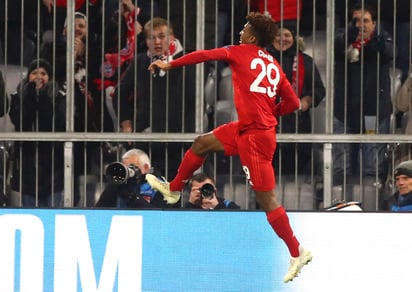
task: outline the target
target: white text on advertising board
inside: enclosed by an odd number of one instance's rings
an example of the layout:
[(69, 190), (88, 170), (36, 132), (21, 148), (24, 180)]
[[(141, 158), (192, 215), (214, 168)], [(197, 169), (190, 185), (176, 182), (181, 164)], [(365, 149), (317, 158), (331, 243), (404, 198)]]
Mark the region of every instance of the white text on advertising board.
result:
[[(54, 238), (50, 238), (53, 234), (46, 234), (44, 224), (39, 217), (29, 214), (6, 214), (0, 216), (0, 292), (17, 291), (43, 292), (51, 289), (56, 292), (65, 291), (69, 292), (78, 290), (87, 291), (141, 291), (142, 259), (142, 238), (143, 220), (141, 216), (113, 216), (107, 237), (103, 237), (99, 244), (104, 252), (103, 258), (95, 258), (93, 247), (90, 243), (90, 234), (85, 215), (56, 215), (54, 222)], [(45, 288), (44, 282), (53, 276), (53, 287)], [(45, 254), (45, 244), (52, 244), (50, 249), (53, 254)], [(45, 262), (45, 258), (52, 257), (53, 267), (49, 267)], [(96, 275), (95, 266), (101, 266), (100, 275)]]

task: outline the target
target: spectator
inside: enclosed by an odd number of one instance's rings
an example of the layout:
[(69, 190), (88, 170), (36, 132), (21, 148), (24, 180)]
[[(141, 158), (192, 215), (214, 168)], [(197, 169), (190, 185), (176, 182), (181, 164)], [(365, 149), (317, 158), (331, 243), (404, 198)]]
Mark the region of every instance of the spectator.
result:
[(395, 58), (394, 60), (396, 68), (400, 69), (402, 73), (401, 78), (401, 82), (405, 81), (408, 75), (409, 65), (412, 60), (410, 58), (410, 46), (411, 42), (410, 35), (410, 4), (411, 4), (410, 0), (384, 1), (372, 0), (380, 4), (381, 8), (382, 27), (394, 37), (395, 45)]
[[(57, 68), (60, 70), (56, 70), (54, 78), (59, 84), (63, 88), (66, 82), (66, 68), (67, 26), (67, 20), (64, 24), (64, 29), (53, 39), (49, 39), (42, 44), (40, 51), (40, 56), (51, 64), (53, 68)], [(79, 71), (80, 67), (85, 67), (86, 49), (86, 44), (88, 35), (87, 16), (80, 12), (75, 12), (74, 28), (75, 32), (75, 53), (76, 73)]]
[[(302, 38), (297, 38), (295, 27), (291, 26), (283, 26), (276, 35), (273, 44), (267, 49), (277, 60), (281, 64), (282, 68), (300, 100), (300, 110), (296, 112), (286, 115), (280, 118), (279, 133), (312, 133), (310, 110), (321, 102), (325, 95), (325, 89), (318, 70), (311, 57), (304, 53), (304, 43)], [(310, 143), (283, 143), (278, 145), (275, 155), (274, 164), (278, 172), (280, 171), (280, 164), (283, 174), (295, 174), (295, 162), (298, 166), (296, 171), (301, 174), (306, 173), (310, 173), (310, 166), (312, 150)], [(297, 162), (295, 159), (296, 149), (297, 151)], [(281, 158), (278, 156), (281, 152)]]
[[(101, 127), (99, 116), (101, 107), (99, 97), (94, 93), (97, 91), (90, 79), (87, 69), (96, 61), (93, 57), (93, 45), (87, 41), (88, 35), (88, 19), (83, 13), (75, 12), (75, 30), (74, 49), (75, 53), (74, 68), (74, 132), (99, 132)], [(76, 142), (73, 144), (74, 166), (73, 164), (75, 181), (74, 187), (75, 191), (75, 204), (77, 204), (79, 198), (77, 197), (80, 193), (80, 187), (79, 183), (84, 175), (92, 174), (92, 167), (96, 164), (98, 159), (97, 155), (98, 151), (99, 143), (95, 142)], [(58, 69), (55, 76), (57, 82), (65, 95), (66, 83), (67, 79), (66, 72), (66, 49), (67, 43), (66, 36), (68, 23), (66, 23), (65, 28), (59, 38), (52, 42), (44, 43), (40, 55), (49, 60)], [(55, 56), (53, 53), (55, 47)]]
[[(21, 193), (21, 206), (52, 207), (59, 207), (63, 193), (64, 179), (64, 168), (63, 143), (48, 141), (44, 142), (28, 141), (22, 141), (14, 143), (14, 165), (11, 183), (11, 190)], [(16, 131), (25, 132), (39, 131), (56, 132), (65, 132), (66, 112), (66, 98), (59, 88), (57, 83), (50, 78), (52, 74), (50, 65), (46, 60), (39, 59), (34, 61), (29, 65), (27, 77), (18, 85), (17, 92), (11, 95), (10, 118), (15, 127)]]
[(396, 186), (397, 190), (391, 199), (391, 211), (412, 211), (412, 160), (411, 160), (401, 162), (395, 169), (394, 172)]
[[(256, 195), (257, 200), (261, 207), (265, 211), (268, 222), (274, 231), (282, 238), (289, 250), (291, 257), (290, 266), (282, 281), (287, 282), (291, 281), (312, 258), (311, 252), (300, 245), (292, 230), (285, 210), (276, 199), (275, 186), (275, 175), (272, 165), (272, 161), (276, 146), (276, 116), (288, 114), (299, 108), (299, 100), (279, 65), (265, 48), (273, 42), (276, 33), (277, 27), (270, 17), (259, 13), (251, 12), (246, 17), (247, 22), (240, 34), (240, 45), (234, 45), (208, 50), (195, 51), (168, 63), (158, 60), (149, 65), (148, 69), (153, 73), (161, 70), (165, 71), (187, 65), (214, 60), (224, 61), (228, 63), (232, 70), (232, 76), (234, 91), (234, 103), (240, 120), (221, 125), (209, 133), (197, 137), (190, 148), (186, 152), (175, 177), (169, 184), (159, 180), (154, 176), (149, 174), (145, 176), (150, 185), (167, 196), (178, 196), (184, 185), (184, 181), (190, 178), (195, 171), (202, 166), (209, 154), (216, 152), (223, 152), (229, 156), (240, 156), (245, 174)], [(277, 95), (283, 96), (281, 102), (275, 103)]]
[[(373, 6), (360, 4), (354, 6), (351, 11), (351, 20), (346, 30), (341, 28), (336, 34), (335, 43), (335, 54), (334, 115), (333, 128), (335, 134), (353, 134), (368, 133), (385, 134), (389, 133), (390, 116), (392, 112), (389, 70), (392, 65), (393, 55), (393, 46), (392, 41), (388, 34), (382, 30), (378, 33), (375, 10)], [(381, 183), (385, 178), (387, 169), (385, 161), (386, 145), (370, 143), (366, 144), (338, 144), (333, 147), (334, 185), (342, 184), (344, 174), (354, 175), (359, 169), (361, 176), (378, 177)], [(359, 146), (361, 148), (362, 170), (356, 165)]]
[[(7, 180), (7, 174), (9, 162), (8, 160), (9, 154), (8, 152), (9, 148), (7, 142), (0, 142), (0, 207), (6, 206), (7, 202), (6, 190)], [(6, 90), (6, 87), (2, 73), (0, 69), (0, 119), (2, 120), (5, 114), (8, 110), (8, 98)], [(3, 121), (0, 121), (0, 123), (3, 123)]]
[[(100, 40), (97, 41), (97, 44), (101, 44), (104, 48), (104, 59), (103, 63), (95, 68), (90, 68), (94, 75), (93, 81), (96, 85), (98, 92), (95, 94), (98, 96), (102, 95), (101, 90), (105, 99), (105, 107), (103, 122), (103, 127), (104, 131), (117, 131), (118, 127), (117, 117), (113, 107), (112, 96), (115, 87), (118, 81), (123, 75), (127, 67), (133, 59), (136, 51), (136, 36), (140, 33), (142, 28), (140, 24), (137, 20), (140, 10), (139, 8), (135, 6), (131, 0), (122, 0), (120, 7), (112, 16), (109, 21)], [(101, 53), (101, 50), (97, 50), (97, 54)], [(110, 115), (110, 120), (106, 119)], [(101, 57), (95, 59), (101, 60)]]
[[(302, 17), (303, 7), (303, 3), (301, 2), (306, 2), (304, 6), (310, 6), (312, 5), (307, 3), (310, 1), (294, 0), (250, 0), (250, 11), (257, 11), (261, 13), (270, 15), (274, 21), (278, 23), (280, 28), (284, 26), (292, 26), (298, 28), (307, 29), (307, 27), (300, 25)], [(306, 13), (310, 15), (312, 13)], [(299, 32), (299, 36), (301, 35)]]
[[(279, 27), (283, 27), (283, 25), (292, 26), (299, 29), (297, 30), (299, 36), (309, 36), (314, 33), (313, 28), (314, 21), (316, 21), (316, 27), (319, 28), (322, 24), (323, 18), (326, 13), (325, 11), (326, 7), (326, 1), (313, 1), (291, 0), (247, 0), (246, 2), (250, 3), (250, 10), (259, 12), (271, 15), (274, 21), (280, 23)], [(340, 3), (345, 1), (336, 1)], [(316, 16), (314, 19), (314, 13)]]
[(3, 117), (7, 111), (8, 109), (8, 100), (6, 86), (1, 69), (0, 72), (0, 117)]
[(283, 23), (285, 21), (293, 21), (290, 23), (296, 27), (297, 20), (301, 19), (302, 9), (302, 0), (274, 0), (270, 1), (266, 0), (250, 0), (251, 11), (258, 11), (261, 13), (269, 14), (275, 22)]
[[(27, 66), (33, 60), (36, 55), (36, 50), (35, 45), (37, 38), (37, 31), (43, 31), (43, 17), (38, 15), (36, 12), (40, 3), (36, 0), (2, 0), (0, 6), (0, 60), (3, 63)], [(42, 4), (39, 8), (43, 8)], [(42, 10), (40, 14), (42, 15)]]
[[(412, 62), (410, 55), (411, 44), (410, 29), (411, 24), (410, 17), (411, 0), (384, 1), (374, 0), (368, 0), (370, 1), (374, 1), (376, 5), (380, 4), (381, 18), (381, 22), (383, 29), (390, 33), (393, 37), (394, 45), (394, 60), (395, 66), (400, 72), (400, 84), (404, 83), (408, 77), (409, 64)], [(403, 112), (399, 112), (395, 115), (396, 127), (400, 127), (402, 122), (403, 116)], [(392, 76), (395, 80), (391, 81), (395, 84), (398, 76), (395, 71)]]
[(217, 191), (215, 183), (212, 177), (204, 173), (199, 173), (192, 176), (187, 185), (189, 193), (189, 197), (187, 202), (185, 203), (184, 208), (193, 209), (215, 210), (224, 209), (240, 209), (240, 207), (234, 202), (226, 199), (217, 195)]
[(357, 3), (362, 3), (363, 1), (365, 5), (371, 5), (380, 9), (378, 14), (380, 18), (377, 19), (377, 25), (381, 24), (382, 28), (394, 38), (396, 52), (394, 62), (395, 62), (395, 66), (401, 70), (401, 82), (404, 82), (407, 77), (407, 73), (409, 68), (410, 58), (410, 0), (385, 1), (377, 0), (349, 0), (347, 1), (335, 0), (335, 11), (338, 21), (338, 26), (343, 26), (346, 12), (346, 5), (351, 7)]
[(133, 174), (131, 178), (125, 177), (125, 180), (114, 182), (108, 185), (102, 193), (95, 207), (137, 208), (135, 209), (146, 208), (176, 208), (180, 206), (180, 200), (174, 201), (166, 201), (161, 193), (151, 188), (144, 178), (146, 173), (154, 173), (159, 179), (163, 179), (151, 166), (151, 162), (148, 155), (143, 151), (139, 149), (132, 149), (123, 154), (122, 159), (122, 164), (116, 162), (112, 165), (110, 173), (108, 173), (109, 167), (106, 173), (110, 181), (114, 176), (118, 181), (120, 176), (119, 173), (127, 173), (123, 167), (129, 168), (131, 167)]
[[(42, 38), (57, 38), (63, 30), (65, 25), (65, 20), (67, 13), (67, 0), (42, 0), (44, 8), (43, 21), (45, 24), (46, 31)], [(89, 20), (88, 27), (89, 32), (88, 37), (89, 41), (92, 42), (96, 40), (97, 36), (101, 35), (102, 7), (103, 3), (107, 5), (108, 0), (104, 1), (98, 0), (76, 0), (74, 4), (75, 11), (87, 15)]]
[[(152, 61), (158, 59), (170, 61), (183, 55), (183, 49), (178, 39), (174, 37), (173, 31), (168, 22), (162, 18), (156, 17), (145, 24), (144, 29), (148, 51), (137, 54), (117, 86), (113, 97), (115, 107), (118, 105), (120, 127), (122, 132), (194, 132), (195, 118), (195, 75), (194, 66), (169, 72), (161, 70), (152, 76), (147, 69)], [(180, 150), (181, 146), (177, 143), (167, 145), (163, 143), (151, 144), (151, 156), (156, 157), (161, 173), (173, 174), (179, 164), (180, 156), (176, 155)], [(147, 143), (138, 146), (148, 153)], [(165, 147), (174, 155), (165, 156)], [(167, 161), (168, 167), (162, 167)]]
[[(405, 81), (400, 88), (393, 101), (395, 110), (399, 112), (407, 113), (407, 123), (405, 128), (403, 134), (412, 135), (412, 65), (408, 77)], [(400, 144), (400, 148), (396, 151), (395, 155), (395, 161), (399, 162), (409, 160), (412, 153), (412, 149), (409, 143)]]

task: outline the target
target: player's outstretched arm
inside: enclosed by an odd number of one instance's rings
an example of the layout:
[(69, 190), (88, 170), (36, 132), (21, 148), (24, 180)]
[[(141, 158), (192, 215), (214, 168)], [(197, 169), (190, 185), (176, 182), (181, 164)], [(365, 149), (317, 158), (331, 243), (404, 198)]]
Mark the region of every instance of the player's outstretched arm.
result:
[(151, 73), (155, 73), (156, 68), (157, 69), (161, 69), (165, 71), (167, 71), (171, 69), (173, 67), (169, 64), (171, 63), (167, 63), (161, 60), (157, 60), (155, 61), (149, 65), (148, 69)]

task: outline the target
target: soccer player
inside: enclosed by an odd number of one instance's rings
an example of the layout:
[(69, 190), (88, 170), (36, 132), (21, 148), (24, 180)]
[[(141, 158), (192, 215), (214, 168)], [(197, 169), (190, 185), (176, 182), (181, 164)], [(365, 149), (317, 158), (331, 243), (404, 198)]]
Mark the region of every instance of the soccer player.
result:
[[(159, 60), (152, 63), (148, 68), (152, 73), (159, 69), (168, 70), (178, 67), (212, 60), (225, 61), (231, 66), (234, 90), (234, 100), (238, 115), (238, 121), (232, 122), (219, 126), (211, 132), (196, 137), (190, 149), (186, 152), (180, 165), (176, 176), (170, 183), (161, 181), (154, 176), (146, 175), (147, 182), (166, 197), (179, 196), (184, 184), (203, 163), (209, 153), (224, 151), (225, 155), (239, 155), (245, 173), (256, 195), (257, 200), (260, 206), (266, 213), (268, 222), (279, 237), (284, 241), (288, 248), (291, 256), (290, 266), (283, 280), (288, 282), (298, 275), (303, 266), (312, 260), (312, 253), (300, 245), (292, 230), (285, 210), (276, 199), (275, 188), (275, 177), (272, 160), (276, 147), (276, 116), (286, 115), (298, 109), (300, 105), (298, 98), (282, 70), (280, 66), (265, 48), (272, 43), (278, 28), (271, 18), (259, 13), (251, 12), (246, 17), (246, 23), (240, 34), (240, 44), (209, 50), (201, 50), (190, 53), (169, 63)], [(275, 103), (277, 95), (283, 97), (279, 103)]]

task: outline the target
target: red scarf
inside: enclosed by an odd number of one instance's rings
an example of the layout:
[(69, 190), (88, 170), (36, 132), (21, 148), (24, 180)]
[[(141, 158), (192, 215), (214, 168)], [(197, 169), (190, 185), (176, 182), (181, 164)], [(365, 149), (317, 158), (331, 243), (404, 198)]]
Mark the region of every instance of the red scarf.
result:
[(305, 72), (304, 69), (304, 60), (303, 55), (300, 51), (294, 58), (292, 70), (292, 80), (291, 84), (296, 93), (299, 98), (300, 96), (303, 88)]
[(353, 48), (359, 49), (357, 50), (360, 51), (362, 47), (362, 46), (366, 46), (370, 40), (370, 38), (374, 35), (372, 34), (369, 39), (368, 37), (366, 40), (366, 38), (362, 40), (363, 39), (356, 40), (355, 42), (351, 44)]

